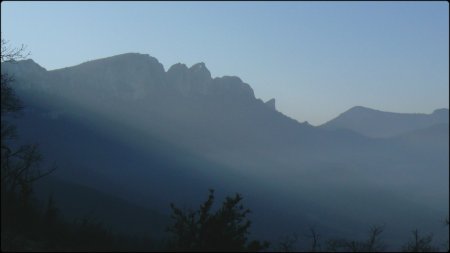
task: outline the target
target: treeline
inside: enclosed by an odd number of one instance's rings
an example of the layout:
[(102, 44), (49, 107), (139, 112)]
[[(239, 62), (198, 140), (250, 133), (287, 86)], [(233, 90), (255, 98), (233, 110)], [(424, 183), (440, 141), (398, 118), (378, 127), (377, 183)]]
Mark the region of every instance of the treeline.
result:
[[(53, 200), (50, 196), (44, 208), (37, 208), (37, 201), (31, 198), (25, 202), (19, 201), (19, 198), (2, 198), (2, 208), (1, 239), (2, 251), (151, 251), (219, 251), (250, 252), (267, 251), (290, 252), (302, 251), (311, 252), (381, 252), (390, 250), (383, 241), (381, 235), (384, 228), (375, 226), (370, 229), (366, 240), (330, 239), (324, 240), (314, 228), (309, 229), (309, 244), (298, 245), (298, 236), (294, 234), (276, 242), (270, 243), (266, 241), (249, 240), (251, 223), (247, 216), (251, 211), (242, 205), (242, 197), (238, 194), (226, 198), (220, 207), (213, 210), (214, 200), (214, 193), (211, 189), (207, 200), (195, 210), (183, 210), (172, 204), (172, 223), (168, 225), (169, 236), (164, 240), (154, 240), (148, 236), (133, 236), (121, 235), (113, 232), (105, 225), (99, 221), (86, 217), (70, 222), (64, 220)], [(437, 246), (433, 244), (432, 235), (422, 235), (418, 230), (414, 230), (409, 241), (397, 250), (404, 252), (427, 252), (448, 251), (448, 240), (446, 246)]]
[(131, 251), (155, 251), (157, 243), (148, 237), (134, 237), (116, 234), (114, 233), (102, 223), (91, 218), (85, 217), (69, 222), (60, 217), (59, 209), (55, 205), (51, 197), (48, 201), (47, 206), (44, 210), (37, 207), (37, 202), (30, 199), (25, 207), (21, 202), (10, 198), (4, 200), (2, 195), (2, 210), (1, 239), (2, 251), (9, 251), (13, 252), (20, 251)]

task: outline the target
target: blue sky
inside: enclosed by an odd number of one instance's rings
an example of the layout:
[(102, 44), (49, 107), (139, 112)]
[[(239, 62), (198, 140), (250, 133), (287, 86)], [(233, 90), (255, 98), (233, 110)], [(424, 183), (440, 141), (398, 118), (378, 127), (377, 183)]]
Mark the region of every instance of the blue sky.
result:
[(189, 65), (203, 61), (214, 76), (235, 75), (253, 87), (256, 96), (265, 100), (276, 98), (278, 110), (302, 122), (306, 120), (315, 125), (324, 123), (353, 106), (360, 105), (386, 111), (430, 113), (436, 108), (449, 107), (449, 5), (445, 2), (196, 2), (1, 2), (1, 23), (2, 37), (10, 41), (11, 45), (25, 44), (31, 53), (31, 58), (48, 70), (75, 65), (90, 60), (128, 52), (146, 53), (157, 58), (164, 66), (166, 70), (172, 65), (179, 62)]

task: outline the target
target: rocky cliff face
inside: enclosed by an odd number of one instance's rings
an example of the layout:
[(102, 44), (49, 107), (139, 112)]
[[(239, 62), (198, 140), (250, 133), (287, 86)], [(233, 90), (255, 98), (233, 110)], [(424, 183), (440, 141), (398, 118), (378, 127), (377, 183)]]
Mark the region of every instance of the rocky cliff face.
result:
[(199, 63), (195, 64), (189, 68), (184, 64), (178, 63), (169, 68), (166, 74), (167, 82), (167, 86), (185, 96), (196, 95), (205, 95), (210, 93), (212, 77), (209, 71), (206, 67), (204, 63)]
[(155, 91), (163, 86), (166, 78), (164, 69), (162, 65), (157, 59), (145, 54), (129, 53), (87, 62), (73, 67), (51, 71), (48, 73), (60, 82), (64, 82), (74, 89), (84, 89), (96, 91), (100, 94), (119, 96), (123, 96), (133, 98), (142, 98)]
[(256, 101), (252, 88), (238, 77), (232, 76), (217, 77), (213, 79), (210, 72), (203, 62), (195, 64), (188, 68), (185, 64), (177, 63), (170, 67), (167, 72), (158, 60), (146, 54), (129, 53), (87, 62), (71, 67), (50, 71), (46, 70), (31, 60), (14, 63), (3, 63), (2, 66), (5, 70), (18, 76), (19, 85), (23, 88), (30, 88), (30, 79), (34, 89), (44, 89), (54, 91), (65, 89), (64, 93), (79, 93), (82, 89), (98, 96), (109, 96), (133, 99), (142, 99), (154, 95), (158, 96), (163, 91), (188, 97), (212, 97), (219, 100), (252, 102)]

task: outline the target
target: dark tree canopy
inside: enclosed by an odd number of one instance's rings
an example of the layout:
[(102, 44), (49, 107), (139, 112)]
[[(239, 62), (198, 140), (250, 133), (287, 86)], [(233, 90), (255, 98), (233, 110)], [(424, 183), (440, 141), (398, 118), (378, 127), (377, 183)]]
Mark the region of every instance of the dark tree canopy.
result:
[(262, 243), (258, 241), (248, 241), (249, 230), (251, 223), (246, 216), (250, 213), (250, 210), (243, 207), (242, 202), (242, 197), (239, 193), (232, 197), (227, 197), (220, 208), (215, 212), (210, 212), (214, 201), (214, 191), (210, 189), (210, 193), (207, 200), (200, 206), (199, 210), (194, 211), (190, 210), (185, 212), (171, 204), (172, 212), (172, 217), (175, 223), (169, 229), (173, 236), (171, 243), (171, 247), (175, 250), (192, 251), (259, 251), (269, 247), (267, 242)]
[[(18, 197), (23, 201), (27, 200), (32, 190), (32, 183), (40, 178), (51, 173), (54, 169), (49, 170), (44, 172), (40, 170), (39, 165), (41, 157), (36, 144), (25, 145), (12, 145), (12, 143), (17, 137), (16, 129), (14, 125), (10, 123), (11, 116), (13, 116), (21, 111), (23, 107), (21, 102), (15, 94), (11, 85), (13, 78), (2, 72), (1, 75), (1, 157), (1, 174), (2, 196), (2, 204), (7, 200)], [(18, 48), (12, 48), (8, 46), (8, 42), (2, 39), (1, 42), (1, 62), (12, 62), (26, 58), (25, 49), (24, 45)]]
[(432, 245), (433, 235), (431, 234), (423, 236), (420, 235), (419, 230), (416, 229), (412, 231), (412, 238), (402, 247), (402, 251), (405, 252), (437, 252), (438, 248)]

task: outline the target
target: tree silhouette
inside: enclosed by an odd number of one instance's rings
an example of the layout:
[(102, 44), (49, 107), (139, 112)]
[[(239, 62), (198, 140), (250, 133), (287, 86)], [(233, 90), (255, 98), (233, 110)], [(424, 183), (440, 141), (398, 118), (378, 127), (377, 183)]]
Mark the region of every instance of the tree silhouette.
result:
[[(38, 163), (42, 160), (36, 144), (26, 145), (22, 145), (15, 149), (11, 142), (17, 139), (17, 132), (15, 126), (10, 123), (9, 119), (18, 115), (24, 106), (15, 94), (11, 86), (11, 82), (13, 82), (13, 78), (7, 74), (2, 72), (1, 75), (1, 172), (2, 198), (9, 199), (18, 196), (23, 204), (26, 204), (32, 191), (32, 183), (41, 178), (53, 172), (55, 168), (45, 171), (41, 171)], [(2, 39), (1, 42), (1, 62), (13, 62), (19, 59), (25, 58), (28, 54), (24, 54), (25, 47), (15, 48), (8, 47), (8, 43)]]
[(47, 206), (44, 213), (44, 221), (47, 227), (52, 228), (57, 223), (60, 210), (56, 207), (55, 202), (53, 198), (53, 195), (50, 195), (47, 202)]
[(280, 242), (279, 240), (277, 251), (284, 252), (294, 252), (296, 251), (294, 245), (297, 243), (298, 239), (298, 235), (295, 233), (291, 234), (293, 235), (288, 235), (282, 238)]
[[(32, 234), (39, 234), (34, 230), (38, 227), (39, 219), (39, 215), (33, 206), (31, 201), (32, 185), (35, 181), (53, 172), (55, 168), (45, 171), (40, 170), (39, 164), (41, 157), (36, 144), (26, 145), (20, 145), (16, 142), (17, 136), (17, 132), (15, 126), (9, 122), (13, 118), (19, 116), (23, 106), (21, 102), (15, 94), (11, 85), (13, 78), (5, 73), (2, 68), (0, 85), (1, 89), (1, 118), (0, 122), (1, 134), (1, 216), (2, 247), (5, 243), (7, 248), (21, 247), (25, 244), (24, 240), (18, 239)], [(1, 39), (1, 63), (8, 62), (14, 62), (27, 56), (24, 52), (25, 47), (15, 48), (9, 47), (7, 42)]]
[(377, 226), (373, 226), (369, 231), (369, 235), (366, 241), (361, 241), (340, 239), (336, 239), (328, 240), (327, 245), (327, 251), (334, 252), (342, 252), (340, 251), (349, 252), (379, 252), (384, 251), (386, 247), (382, 241), (380, 240), (380, 236), (383, 231), (383, 227)]
[(432, 243), (433, 235), (431, 234), (424, 236), (420, 235), (418, 230), (416, 229), (412, 231), (413, 237), (407, 243), (407, 244), (402, 247), (402, 251), (405, 252), (435, 252), (439, 249), (431, 244)]
[(174, 250), (193, 251), (259, 251), (268, 247), (268, 242), (263, 242), (255, 241), (248, 242), (248, 236), (251, 223), (246, 216), (251, 212), (241, 204), (242, 198), (241, 194), (237, 194), (233, 197), (227, 197), (220, 208), (213, 214), (211, 210), (214, 200), (214, 191), (210, 190), (208, 198), (200, 207), (197, 211), (189, 210), (185, 212), (171, 204), (172, 214), (175, 223), (167, 229), (173, 236), (169, 247)]

